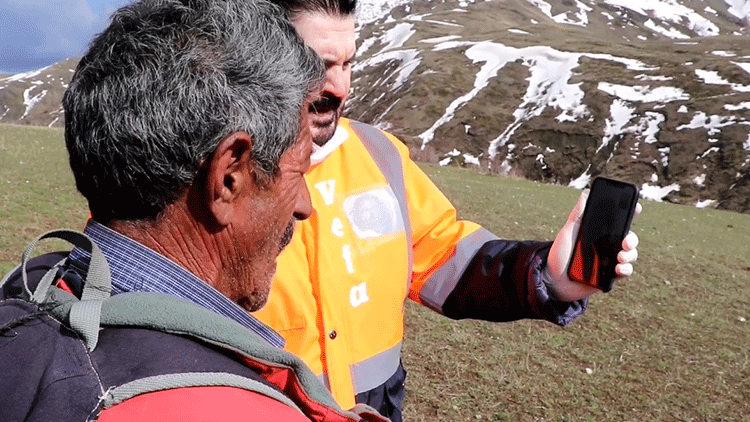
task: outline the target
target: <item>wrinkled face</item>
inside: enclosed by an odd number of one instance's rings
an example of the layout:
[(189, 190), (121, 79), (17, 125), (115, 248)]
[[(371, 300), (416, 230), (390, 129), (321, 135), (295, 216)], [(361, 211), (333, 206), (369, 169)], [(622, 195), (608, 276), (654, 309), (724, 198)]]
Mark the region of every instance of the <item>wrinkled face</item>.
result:
[(243, 206), (248, 212), (247, 223), (241, 231), (241, 239), (235, 245), (243, 245), (238, 248), (243, 255), (239, 260), (244, 262), (230, 264), (242, 269), (235, 277), (235, 297), (229, 297), (245, 309), (251, 311), (261, 308), (267, 301), (272, 279), (276, 270), (276, 259), (280, 252), (291, 240), (296, 220), (302, 220), (308, 218), (312, 212), (309, 192), (303, 176), (310, 166), (310, 155), (313, 148), (308, 119), (304, 117), (301, 126), (301, 131), (297, 142), (284, 153), (280, 159), (278, 175), (267, 184), (257, 188), (246, 200)]
[(310, 105), (310, 128), (315, 144), (324, 145), (334, 134), (338, 121), (341, 116), (349, 93), (351, 81), (351, 65), (356, 51), (355, 42), (355, 24), (353, 16), (334, 16), (319, 12), (304, 12), (294, 16), (293, 23), (297, 31), (306, 44), (312, 48), (324, 62), (326, 67), (325, 81), (319, 98)]

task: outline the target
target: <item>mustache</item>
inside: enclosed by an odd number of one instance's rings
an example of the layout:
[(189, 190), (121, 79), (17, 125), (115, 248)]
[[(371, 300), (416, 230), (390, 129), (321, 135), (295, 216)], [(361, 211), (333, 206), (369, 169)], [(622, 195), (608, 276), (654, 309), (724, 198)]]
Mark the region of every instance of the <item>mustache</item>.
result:
[(279, 245), (279, 253), (291, 242), (294, 232), (295, 225), (295, 221), (293, 218), (288, 224), (281, 238)]
[(339, 98), (334, 96), (325, 96), (311, 103), (310, 108), (313, 112), (320, 110), (333, 109), (338, 109), (343, 101)]

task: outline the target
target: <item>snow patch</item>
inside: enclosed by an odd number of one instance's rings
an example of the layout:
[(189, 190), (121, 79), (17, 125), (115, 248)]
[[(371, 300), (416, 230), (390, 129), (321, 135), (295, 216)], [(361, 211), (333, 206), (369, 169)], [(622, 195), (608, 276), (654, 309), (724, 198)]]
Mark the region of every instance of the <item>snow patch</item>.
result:
[(724, 105), (724, 109), (728, 110), (729, 111), (737, 111), (741, 110), (750, 109), (750, 102), (743, 102), (735, 105), (727, 104)]
[(716, 147), (712, 147), (708, 149), (703, 153), (703, 154), (697, 157), (697, 159), (700, 159), (704, 158), (712, 153), (718, 152), (720, 148)]
[(746, 0), (724, 0), (726, 4), (730, 6), (728, 12), (734, 16), (742, 20), (750, 18), (750, 3)]
[(697, 129), (701, 128), (706, 129), (709, 135), (715, 135), (720, 132), (721, 127), (729, 126), (735, 123), (735, 117), (727, 117), (715, 115), (708, 116), (703, 112), (698, 112), (693, 117), (690, 123), (676, 127), (676, 130), (693, 129)]
[(635, 108), (629, 106), (623, 101), (619, 99), (615, 99), (610, 107), (610, 112), (611, 118), (606, 119), (605, 124), (605, 133), (601, 144), (597, 149), (597, 153), (603, 148), (607, 146), (612, 138), (622, 133), (625, 125), (632, 119)]
[(716, 200), (708, 199), (709, 200), (698, 201), (695, 203), (695, 207), (698, 208), (706, 208), (716, 203)]
[(673, 87), (660, 86), (652, 89), (650, 86), (630, 86), (613, 84), (605, 82), (600, 82), (597, 88), (611, 95), (627, 101), (648, 103), (651, 102), (658, 102), (663, 103), (681, 100), (686, 100), (690, 98), (683, 90)]
[(363, 1), (359, 3), (356, 12), (356, 19), (359, 25), (376, 21), (389, 14), (392, 9), (404, 4), (411, 3), (412, 0), (379, 0), (375, 1)]
[(580, 1), (576, 1), (577, 12), (566, 12), (555, 15), (552, 14), (552, 6), (547, 2), (540, 0), (526, 0), (531, 4), (537, 7), (546, 15), (555, 22), (563, 24), (567, 24), (585, 27), (588, 23), (588, 17), (587, 12), (593, 11), (593, 9)]
[(26, 108), (24, 113), (19, 120), (21, 120), (28, 116), (36, 104), (47, 94), (48, 90), (42, 90), (39, 94), (33, 95), (30, 93), (35, 90), (39, 86), (44, 83), (37, 81), (32, 82), (32, 86), (25, 90), (23, 94), (24, 102)]
[(382, 51), (384, 51), (401, 48), (406, 41), (416, 32), (413, 28), (413, 24), (407, 23), (399, 23), (385, 33), (383, 37), (388, 43), (383, 49)]
[(410, 49), (408, 50), (398, 50), (386, 52), (382, 54), (376, 55), (366, 60), (360, 62), (356, 62), (352, 69), (353, 73), (357, 74), (359, 70), (369, 66), (374, 66), (384, 62), (395, 60), (401, 62), (398, 68), (395, 70), (396, 78), (392, 85), (391, 90), (395, 90), (401, 87), (408, 79), (411, 74), (418, 66), (421, 61), (417, 50)]
[(708, 84), (721, 85), (727, 85), (731, 87), (733, 91), (740, 92), (750, 92), (750, 86), (743, 85), (729, 82), (723, 78), (715, 71), (709, 71), (698, 69), (696, 69), (695, 72), (698, 77), (704, 80), (704, 82)]
[(463, 155), (465, 163), (474, 165), (479, 166), (480, 164), (479, 157), (475, 157), (470, 154), (466, 153), (463, 154)]
[(665, 28), (655, 23), (652, 19), (648, 19), (644, 24), (645, 27), (652, 30), (652, 31), (665, 36), (669, 38), (676, 39), (688, 39), (691, 37), (673, 28)]
[(703, 17), (693, 10), (680, 4), (675, 0), (663, 0), (659, 1), (649, 0), (604, 0), (607, 4), (629, 10), (650, 18), (649, 21), (655, 19), (677, 25), (686, 27), (700, 36), (705, 37), (719, 35), (719, 28), (709, 20)]
[(640, 197), (657, 202), (662, 202), (665, 197), (672, 192), (676, 191), (680, 191), (680, 186), (677, 184), (671, 184), (671, 185), (662, 187), (648, 184), (649, 183), (644, 183), (641, 188), (640, 193)]
[(42, 74), (46, 70), (52, 66), (48, 66), (40, 69), (22, 73), (15, 74), (5, 78), (0, 79), (0, 82), (11, 82), (24, 80), (33, 78), (38, 76)]
[(750, 63), (738, 62), (731, 62), (738, 66), (745, 71), (745, 72), (750, 73)]
[(590, 169), (590, 164), (585, 172), (577, 178), (571, 181), (567, 186), (578, 189), (583, 189), (588, 186), (592, 176), (588, 173)]
[(671, 147), (662, 147), (664, 148), (659, 148), (658, 150), (660, 154), (662, 167), (667, 168), (669, 164), (669, 155), (671, 151)]
[(442, 43), (454, 40), (460, 38), (460, 36), (454, 35), (450, 36), (447, 36), (434, 38), (424, 39), (418, 42), (434, 44)]

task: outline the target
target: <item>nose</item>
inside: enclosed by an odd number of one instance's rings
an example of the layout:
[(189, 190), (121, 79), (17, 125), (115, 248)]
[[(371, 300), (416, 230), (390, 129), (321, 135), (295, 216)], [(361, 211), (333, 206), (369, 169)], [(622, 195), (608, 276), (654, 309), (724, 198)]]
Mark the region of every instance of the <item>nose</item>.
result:
[(313, 208), (312, 209), (311, 198), (310, 193), (306, 183), (303, 181), (299, 190), (299, 194), (297, 198), (295, 209), (293, 215), (296, 220), (305, 220), (311, 216)]
[(324, 91), (338, 98), (343, 99), (347, 97), (350, 85), (350, 72), (341, 66), (330, 66), (326, 72), (326, 79), (324, 89)]

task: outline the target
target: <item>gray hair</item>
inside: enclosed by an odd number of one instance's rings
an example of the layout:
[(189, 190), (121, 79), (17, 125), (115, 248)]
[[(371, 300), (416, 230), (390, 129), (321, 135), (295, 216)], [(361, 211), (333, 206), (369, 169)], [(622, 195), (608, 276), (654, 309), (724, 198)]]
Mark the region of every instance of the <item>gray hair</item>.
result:
[(311, 93), (318, 89), (324, 70), (319, 58), (304, 44), (279, 8), (265, 1), (235, 0), (143, 0), (115, 11), (108, 27), (94, 39), (78, 66), (63, 99), (65, 115), (65, 139), (78, 190), (87, 198), (93, 217), (103, 222), (115, 219), (134, 220), (154, 218), (196, 180), (204, 162), (212, 154), (219, 142), (231, 133), (245, 131), (251, 135), (253, 160), (266, 176), (277, 176), (280, 156), (296, 141), (300, 130), (301, 113)]

